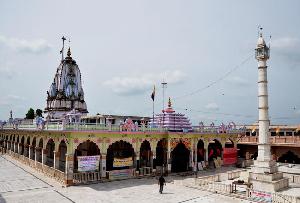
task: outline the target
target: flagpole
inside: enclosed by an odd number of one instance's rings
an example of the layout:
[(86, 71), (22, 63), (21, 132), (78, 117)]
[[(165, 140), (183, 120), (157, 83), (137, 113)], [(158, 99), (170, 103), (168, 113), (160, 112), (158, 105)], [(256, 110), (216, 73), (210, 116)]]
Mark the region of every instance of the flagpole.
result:
[(151, 127), (154, 127), (154, 99), (153, 102), (153, 121), (152, 122), (153, 126)]

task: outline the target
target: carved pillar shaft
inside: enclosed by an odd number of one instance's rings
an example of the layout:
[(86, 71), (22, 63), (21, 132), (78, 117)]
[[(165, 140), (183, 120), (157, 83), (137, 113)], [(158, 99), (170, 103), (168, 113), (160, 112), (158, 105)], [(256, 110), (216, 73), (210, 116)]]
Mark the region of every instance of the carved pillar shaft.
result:
[(55, 169), (59, 169), (59, 152), (55, 151), (53, 152), (54, 154), (54, 161), (53, 166)]
[(101, 177), (104, 178), (106, 177), (106, 154), (101, 154), (100, 167)]
[(68, 187), (69, 186), (73, 184), (73, 177), (74, 161), (74, 155), (72, 154), (66, 154), (65, 169), (65, 183)]

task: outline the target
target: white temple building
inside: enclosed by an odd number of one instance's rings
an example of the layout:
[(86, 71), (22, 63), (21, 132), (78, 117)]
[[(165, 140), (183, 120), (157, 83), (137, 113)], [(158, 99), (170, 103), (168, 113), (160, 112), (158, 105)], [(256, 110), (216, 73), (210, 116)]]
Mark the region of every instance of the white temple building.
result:
[(150, 124), (151, 126), (156, 127), (164, 128), (170, 131), (177, 131), (185, 132), (192, 131), (192, 126), (190, 120), (183, 114), (179, 113), (175, 113), (175, 110), (173, 110), (172, 105), (170, 97), (168, 103), (168, 108), (164, 109), (161, 114), (156, 114), (154, 118), (154, 122), (153, 123), (153, 118), (151, 119)]
[(72, 111), (85, 115), (88, 113), (86, 104), (84, 98), (84, 92), (82, 87), (81, 76), (80, 70), (75, 60), (72, 59), (71, 54), (70, 47), (67, 53), (67, 57), (61, 61), (60, 65), (57, 69), (53, 82), (50, 87), (49, 91), (47, 91), (47, 104), (44, 112), (47, 114), (46, 117), (48, 119), (60, 119)]

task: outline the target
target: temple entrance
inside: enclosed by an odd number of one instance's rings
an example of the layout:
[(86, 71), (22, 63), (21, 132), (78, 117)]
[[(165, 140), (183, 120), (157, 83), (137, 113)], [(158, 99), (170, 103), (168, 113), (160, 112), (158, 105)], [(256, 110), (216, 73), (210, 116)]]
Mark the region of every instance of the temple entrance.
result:
[(190, 152), (182, 142), (180, 140), (180, 143), (178, 143), (171, 153), (172, 164), (171, 167), (171, 172), (184, 172), (189, 170), (189, 164)]
[[(126, 169), (133, 168), (134, 154), (134, 150), (131, 144), (125, 141), (121, 140), (111, 144), (107, 150), (106, 169), (107, 171), (116, 170)], [(117, 160), (121, 160), (123, 159), (124, 160), (124, 164), (117, 163)], [(128, 159), (126, 162), (125, 159), (128, 158)]]
[(151, 163), (152, 155), (150, 143), (146, 140), (141, 144), (140, 151), (140, 161), (139, 165), (141, 168), (146, 167), (151, 167)]
[[(75, 151), (74, 158), (74, 172), (78, 172), (78, 156), (93, 156), (102, 155), (100, 154), (100, 150), (97, 145), (97, 144), (89, 140), (86, 141), (82, 143), (80, 143)], [(100, 166), (98, 166), (96, 170), (100, 171)]]
[(156, 159), (154, 161), (154, 167), (152, 168), (156, 168), (156, 171), (162, 174), (163, 172), (163, 168), (167, 166), (167, 140), (164, 138), (159, 141), (158, 141), (156, 149)]
[(53, 167), (54, 165), (54, 156), (55, 144), (53, 140), (51, 139), (50, 139), (47, 144), (46, 147), (47, 157), (46, 162), (45, 164), (50, 167)]
[(63, 172), (65, 171), (65, 162), (67, 150), (67, 146), (64, 140), (62, 140), (59, 145), (58, 154), (59, 152), (59, 165), (58, 169)]
[(32, 142), (32, 146), (29, 148), (30, 152), (30, 159), (35, 160), (35, 154), (36, 142), (36, 138), (35, 136)]

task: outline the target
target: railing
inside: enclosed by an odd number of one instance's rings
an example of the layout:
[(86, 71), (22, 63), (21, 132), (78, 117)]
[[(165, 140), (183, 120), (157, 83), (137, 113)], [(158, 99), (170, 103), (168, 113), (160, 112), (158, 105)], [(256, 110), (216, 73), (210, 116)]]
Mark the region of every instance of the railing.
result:
[(228, 193), (226, 194), (232, 193), (232, 185), (230, 184), (225, 184), (220, 182), (216, 182), (211, 180), (209, 180), (206, 178), (196, 179), (196, 186), (204, 190), (213, 191), (211, 192)]
[(227, 173), (228, 177), (228, 180), (232, 180), (240, 177), (241, 171), (241, 170), (237, 171), (232, 171)]
[(53, 178), (62, 183), (64, 183), (65, 179), (65, 173), (61, 171), (48, 166), (41, 163), (37, 161), (35, 161), (29, 158), (14, 152), (10, 151), (10, 153), (9, 155), (16, 159), (24, 164), (36, 169), (38, 171), (52, 178)]
[[(77, 123), (67, 124), (60, 122), (46, 122), (46, 124), (42, 127), (32, 124), (20, 124), (16, 125), (6, 124), (2, 126), (3, 129), (11, 129), (30, 130), (28, 129), (35, 130), (61, 130), (84, 131), (90, 131), (95, 130), (104, 131), (127, 132), (145, 132), (143, 131), (152, 132), (165, 132), (169, 129), (162, 127), (155, 127), (144, 125), (133, 125), (129, 127), (122, 124), (118, 125), (114, 124), (110, 125), (109, 124), (87, 123)], [(205, 126), (201, 127), (197, 126), (193, 126), (191, 132), (203, 134), (211, 133), (215, 134), (224, 133), (231, 134), (241, 133), (239, 134), (245, 133), (245, 128), (234, 129), (236, 128), (229, 128), (225, 129), (218, 127)], [(182, 132), (186, 132), (183, 129)], [(0, 128), (1, 129), (1, 125)]]
[(300, 201), (298, 197), (286, 195), (278, 193), (273, 193), (272, 196), (272, 203), (299, 203)]
[[(273, 136), (271, 137), (270, 138), (270, 143), (273, 144), (300, 144), (300, 137), (298, 136)], [(257, 143), (258, 141), (258, 137), (256, 136), (245, 136), (241, 138), (240, 139), (239, 143)]]
[(73, 183), (77, 184), (82, 183), (93, 182), (102, 180), (101, 179), (101, 173), (99, 172), (82, 172), (80, 173), (74, 173), (73, 176)]
[(201, 182), (215, 182), (220, 181), (220, 174), (216, 174), (216, 175), (207, 176), (199, 177), (195, 179), (196, 184), (201, 184)]

